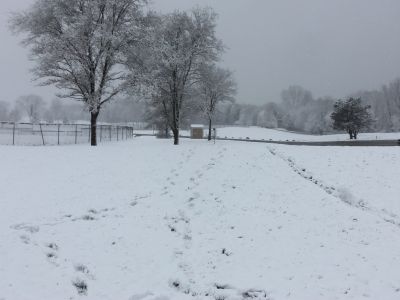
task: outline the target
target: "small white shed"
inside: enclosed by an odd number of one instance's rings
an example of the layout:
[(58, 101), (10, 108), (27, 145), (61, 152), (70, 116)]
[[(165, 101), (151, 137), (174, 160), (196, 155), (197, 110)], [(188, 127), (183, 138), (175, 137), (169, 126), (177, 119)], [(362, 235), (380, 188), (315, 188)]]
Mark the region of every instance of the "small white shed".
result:
[(204, 137), (204, 125), (196, 124), (192, 124), (191, 127), (190, 133), (191, 139), (203, 139)]

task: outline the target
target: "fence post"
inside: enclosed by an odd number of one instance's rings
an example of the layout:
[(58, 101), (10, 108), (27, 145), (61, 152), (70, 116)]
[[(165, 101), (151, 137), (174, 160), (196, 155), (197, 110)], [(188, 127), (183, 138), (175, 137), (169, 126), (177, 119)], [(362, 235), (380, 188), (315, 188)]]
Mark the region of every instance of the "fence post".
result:
[(75, 144), (77, 144), (77, 138), (78, 130), (78, 126), (76, 123), (75, 128)]
[(60, 124), (58, 124), (58, 145), (60, 145)]
[(119, 141), (119, 126), (118, 125), (116, 126), (117, 130), (117, 141)]
[(13, 145), (15, 145), (15, 134), (16, 124), (14, 121), (13, 128)]
[(109, 128), (110, 141), (112, 141), (112, 125), (110, 125)]
[(42, 139), (43, 145), (45, 145), (45, 144), (42, 128), (42, 124), (40, 123), (39, 125)]
[(88, 126), (88, 141), (90, 144), (91, 134), (91, 126)]
[(101, 124), (100, 126), (100, 143), (102, 140), (102, 130), (103, 126)]

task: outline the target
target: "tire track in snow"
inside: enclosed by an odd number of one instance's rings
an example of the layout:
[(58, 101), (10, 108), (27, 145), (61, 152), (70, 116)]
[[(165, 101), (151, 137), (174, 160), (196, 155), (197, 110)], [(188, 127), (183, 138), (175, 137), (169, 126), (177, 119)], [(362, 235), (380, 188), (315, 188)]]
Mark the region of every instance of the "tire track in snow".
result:
[(320, 179), (316, 178), (313, 174), (308, 173), (306, 169), (301, 167), (291, 158), (286, 156), (275, 149), (267, 145), (267, 148), (272, 155), (277, 157), (282, 160), (297, 174), (304, 179), (309, 181), (313, 183), (328, 194), (338, 199), (348, 205), (369, 213), (381, 219), (386, 222), (394, 225), (400, 229), (400, 217), (395, 214), (388, 212), (385, 210), (381, 210), (370, 207), (362, 200), (354, 201), (351, 193), (346, 190), (341, 189), (325, 183)]

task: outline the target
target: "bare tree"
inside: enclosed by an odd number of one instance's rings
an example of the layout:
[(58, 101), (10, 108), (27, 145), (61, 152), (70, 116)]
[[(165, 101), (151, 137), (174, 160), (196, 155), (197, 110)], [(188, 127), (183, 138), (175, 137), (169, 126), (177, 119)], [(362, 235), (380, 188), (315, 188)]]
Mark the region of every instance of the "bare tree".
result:
[(208, 140), (210, 141), (212, 137), (212, 128), (213, 118), (215, 114), (217, 105), (222, 102), (227, 101), (234, 102), (234, 96), (236, 92), (237, 85), (233, 77), (233, 73), (229, 70), (220, 68), (213, 64), (208, 65), (204, 65), (200, 68), (199, 79), (197, 90), (200, 98), (199, 105), (200, 109), (207, 119), (209, 128), (208, 133)]
[(19, 107), (16, 105), (14, 105), (13, 109), (9, 112), (8, 119), (9, 121), (14, 122), (19, 122), (21, 119), (22, 113), (20, 107)]
[(281, 96), (283, 105), (288, 108), (292, 109), (296, 109), (305, 105), (313, 100), (313, 97), (311, 92), (307, 90), (300, 86), (295, 85), (291, 85), (293, 86), (290, 86), (286, 89), (282, 91)]
[(37, 0), (32, 7), (26, 11), (15, 15), (11, 21), (11, 27), (15, 33), (25, 33), (26, 37), (23, 41), (24, 45), (29, 46), (32, 59), (37, 62), (37, 66), (33, 71), (36, 78), (41, 80), (42, 85), (53, 85), (64, 91), (59, 96), (84, 102), (91, 116), (91, 142), (93, 146), (97, 145), (96, 129), (97, 119), (103, 105), (111, 100), (124, 89), (126, 74), (124, 66), (126, 60), (122, 54), (126, 47), (136, 42), (140, 37), (142, 16), (141, 8), (147, 0)]
[(0, 121), (7, 121), (9, 116), (9, 103), (8, 103), (4, 101), (0, 101)]
[[(387, 119), (391, 122), (390, 130), (400, 130), (400, 79), (396, 79), (388, 84), (383, 86), (382, 89), (383, 98), (385, 102), (387, 109), (386, 108)], [(382, 103), (379, 104), (382, 105)]]
[(60, 122), (67, 123), (67, 117), (65, 107), (62, 102), (63, 101), (58, 98), (54, 98), (51, 102), (45, 114), (45, 119), (49, 122)]
[(154, 40), (146, 54), (145, 64), (147, 71), (147, 85), (150, 89), (153, 101), (157, 102), (156, 104), (161, 106), (168, 125), (173, 132), (175, 145), (179, 145), (179, 134), (182, 116), (182, 111), (185, 106), (185, 101), (191, 97), (193, 91), (193, 87), (198, 78), (199, 68), (205, 63), (210, 63), (218, 60), (220, 52), (223, 50), (222, 42), (217, 38), (215, 33), (216, 23), (216, 15), (211, 8), (196, 8), (189, 12), (184, 12), (176, 11), (173, 13), (160, 17), (157, 26), (154, 30)]
[(27, 96), (22, 96), (18, 98), (16, 102), (16, 106), (20, 108), (20, 111), (22, 111), (26, 114), (28, 118), (30, 123), (36, 123), (40, 121), (42, 116), (43, 116), (46, 106), (46, 104), (44, 100), (39, 96), (35, 95), (25, 95)]

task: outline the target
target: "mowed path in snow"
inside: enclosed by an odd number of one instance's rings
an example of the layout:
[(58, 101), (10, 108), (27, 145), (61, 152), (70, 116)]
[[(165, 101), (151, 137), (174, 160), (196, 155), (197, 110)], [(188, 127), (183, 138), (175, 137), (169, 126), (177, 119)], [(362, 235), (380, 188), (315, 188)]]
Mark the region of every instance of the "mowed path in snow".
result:
[(285, 159), (272, 153), (266, 145), (219, 142), (215, 145), (202, 141), (183, 141), (180, 147), (171, 146), (170, 141), (142, 138), (123, 143), (103, 145), (95, 149), (83, 146), (36, 148), (1, 147), (0, 258), (0, 300), (72, 299), (174, 300), (187, 299), (400, 299), (400, 228), (379, 216), (347, 203), (294, 171)]

